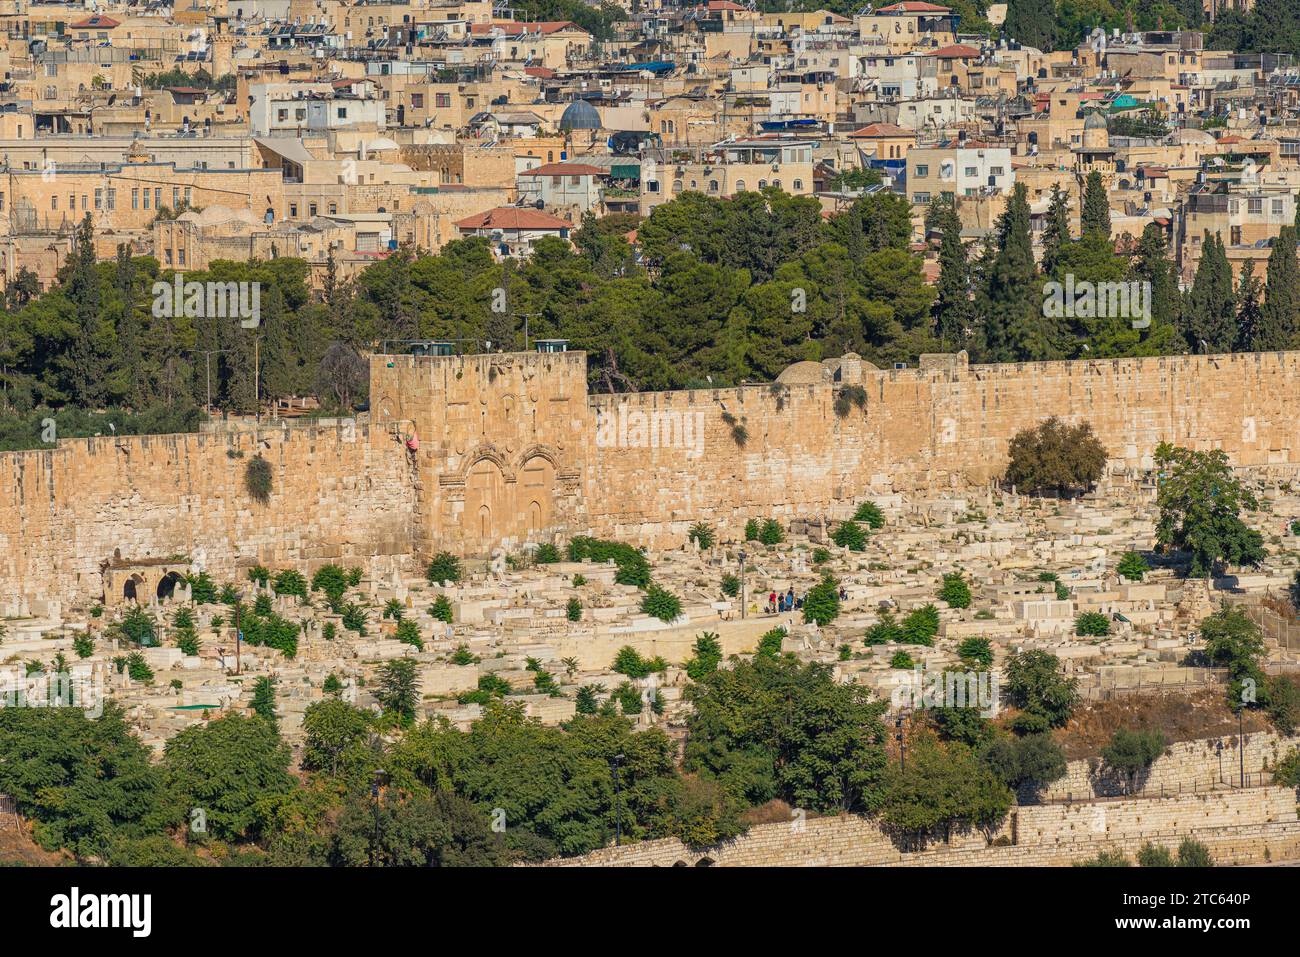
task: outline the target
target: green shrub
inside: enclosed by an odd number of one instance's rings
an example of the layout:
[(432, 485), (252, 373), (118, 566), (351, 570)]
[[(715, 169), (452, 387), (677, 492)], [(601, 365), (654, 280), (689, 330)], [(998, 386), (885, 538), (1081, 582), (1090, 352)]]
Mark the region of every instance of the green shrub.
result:
[(132, 680), (148, 683), (152, 682), (154, 678), (154, 672), (148, 665), (142, 653), (136, 651), (126, 657), (126, 670)]
[(702, 550), (709, 550), (716, 543), (716, 536), (710, 525), (702, 521), (694, 523), (690, 528), (688, 534), (688, 540), (695, 544)]
[(734, 598), (738, 596), (740, 588), (740, 580), (738, 576), (730, 573), (724, 573), (721, 579), (721, 591), (725, 597)]
[(412, 646), (421, 652), (425, 649), (418, 625), (412, 619), (403, 619), (398, 622), (394, 636), (398, 641)]
[(450, 657), (450, 661), (454, 664), (462, 667), (477, 663), (480, 659), (472, 653), (466, 644), (460, 644)]
[(812, 561), (814, 565), (823, 564), (831, 560), (831, 552), (827, 548), (818, 546), (812, 550)]
[(155, 633), (155, 623), (152, 617), (137, 605), (132, 605), (127, 608), (119, 627), (122, 634), (130, 641), (143, 647), (156, 646), (158, 642)]
[(1166, 847), (1154, 844), (1148, 841), (1140, 849), (1137, 854), (1137, 863), (1139, 867), (1174, 867), (1174, 856)]
[(458, 696), (459, 703), (463, 704), (474, 703), (482, 705), (488, 704), (491, 700), (501, 698), (511, 693), (512, 689), (509, 683), (495, 674), (484, 674), (479, 676), (475, 691), (464, 693)]
[(914, 668), (915, 663), (910, 654), (903, 650), (899, 650), (891, 657), (890, 667), (894, 669), (901, 669), (906, 670)]
[(746, 541), (758, 541), (760, 536), (761, 528), (759, 522), (755, 519), (749, 519), (746, 523), (744, 529), (744, 536)]
[(587, 580), (583, 574), (579, 573), (573, 576), (572, 583), (573, 587), (581, 587), (587, 584)]
[(270, 595), (260, 594), (255, 598), (254, 605), (254, 614), (265, 616), (270, 614), (274, 611)]
[(772, 546), (782, 543), (785, 539), (783, 527), (776, 519), (767, 519), (763, 524), (758, 537), (760, 543), (767, 546)]
[(365, 635), (365, 628), (368, 618), (368, 614), (364, 608), (354, 602), (346, 602), (340, 611), (343, 628), (356, 632), (360, 637)]
[(323, 566), (313, 575), (311, 583), (312, 591), (320, 591), (325, 594), (332, 608), (338, 606), (347, 589), (347, 576), (343, 569), (334, 563)]
[(1142, 581), (1146, 573), (1150, 571), (1150, 567), (1142, 555), (1134, 551), (1129, 551), (1124, 554), (1117, 565), (1117, 572), (1123, 577), (1131, 581)]
[(756, 650), (756, 656), (774, 658), (780, 657), (783, 639), (787, 636), (786, 628), (782, 627), (777, 627), (761, 635)]
[(552, 564), (560, 562), (561, 556), (557, 547), (551, 543), (542, 543), (537, 548), (534, 555), (534, 559), (537, 564)]
[(825, 575), (821, 581), (810, 590), (804, 600), (803, 615), (804, 622), (814, 622), (819, 626), (825, 626), (837, 618), (840, 610), (838, 591), (838, 582), (829, 575)]
[(991, 667), (994, 656), (990, 641), (986, 638), (980, 637), (970, 637), (960, 642), (956, 652), (963, 662), (971, 666)]
[(681, 601), (678, 597), (656, 585), (651, 584), (642, 600), (640, 608), (642, 614), (651, 616), (665, 622), (671, 622), (680, 617), (682, 613)]
[(929, 603), (914, 610), (906, 616), (902, 623), (902, 639), (904, 643), (928, 646), (933, 646), (940, 624), (939, 614), (935, 605)]
[(451, 624), (453, 620), (453, 609), (450, 600), (444, 595), (438, 595), (430, 607), (430, 613), (433, 618)]
[(613, 691), (612, 698), (618, 702), (621, 712), (627, 716), (639, 715), (643, 709), (642, 693), (630, 682), (624, 681)]
[(1183, 839), (1178, 848), (1177, 859), (1179, 867), (1193, 867), (1204, 868), (1214, 866), (1213, 860), (1206, 845), (1192, 838), (1188, 837)]
[(296, 657), (300, 626), (275, 614), (264, 617), (247, 615), (242, 618), (241, 625), (245, 642), (254, 645), (270, 647), (280, 651), (288, 658)]
[(191, 656), (197, 656), (200, 652), (200, 643), (193, 629), (179, 632), (177, 636), (177, 647), (184, 655)]
[(267, 504), (272, 490), (272, 471), (270, 463), (259, 453), (247, 461), (245, 472), (245, 486), (249, 496), (260, 504)]
[(571, 597), (568, 601), (566, 607), (566, 616), (568, 621), (573, 622), (581, 621), (582, 617), (583, 607), (581, 601), (576, 597)]
[(960, 573), (950, 573), (943, 576), (941, 589), (938, 597), (952, 608), (968, 608), (972, 599), (970, 588)]
[(891, 611), (886, 610), (879, 613), (879, 621), (875, 624), (868, 627), (864, 635), (864, 644), (869, 646), (903, 641), (903, 629)]
[(404, 616), (405, 608), (402, 602), (396, 598), (392, 598), (386, 602), (382, 612), (382, 618), (387, 619), (391, 619), (400, 622)]
[(716, 670), (723, 657), (721, 645), (717, 633), (705, 632), (698, 636), (694, 644), (692, 657), (685, 662), (685, 669), (688, 676), (694, 681), (701, 681), (706, 676)]
[(354, 588), (360, 585), (363, 578), (363, 570), (357, 566), (351, 566), (346, 573), (346, 579), (348, 586)]
[(864, 551), (866, 546), (866, 535), (862, 528), (855, 521), (841, 522), (832, 534), (832, 540), (837, 546), (846, 548), (851, 551), (860, 552)]
[(78, 632), (73, 639), (73, 645), (74, 651), (80, 659), (84, 659), (91, 656), (94, 652), (94, 641), (88, 633), (84, 632)]
[(322, 627), (322, 636), (324, 640), (331, 641), (337, 637), (337, 625), (333, 622), (327, 622)]
[(426, 569), (426, 578), (430, 583), (442, 585), (460, 582), (462, 573), (460, 559), (446, 551), (437, 554), (431, 559)]
[(873, 502), (868, 501), (860, 504), (854, 516), (854, 521), (864, 523), (873, 529), (881, 529), (885, 523), (883, 513)]
[(570, 541), (568, 549), (570, 561), (614, 562), (617, 567), (615, 578), (617, 583), (645, 589), (650, 583), (650, 566), (644, 555), (632, 546), (619, 542), (579, 536)]
[(1121, 851), (1101, 851), (1095, 857), (1074, 863), (1075, 867), (1128, 867), (1132, 865)]
[(598, 710), (598, 694), (605, 692), (604, 686), (597, 684), (582, 685), (576, 693), (575, 706), (577, 714), (594, 715)]
[(272, 589), (278, 595), (294, 595), (304, 602), (308, 596), (306, 579), (299, 571), (287, 569), (278, 573), (272, 581)]
[(270, 580), (270, 571), (264, 566), (259, 564), (252, 567), (248, 570), (248, 579), (261, 585), (265, 585)]
[(1110, 618), (1104, 614), (1096, 612), (1083, 612), (1076, 617), (1075, 628), (1077, 636), (1091, 636), (1100, 637), (1109, 635), (1110, 629)]
[(191, 590), (191, 599), (196, 604), (209, 604), (217, 602), (217, 588), (207, 571), (203, 571), (195, 575), (186, 576), (186, 581)]
[(340, 694), (344, 688), (342, 681), (332, 671), (326, 678), (322, 685), (322, 690), (325, 694), (334, 695)]

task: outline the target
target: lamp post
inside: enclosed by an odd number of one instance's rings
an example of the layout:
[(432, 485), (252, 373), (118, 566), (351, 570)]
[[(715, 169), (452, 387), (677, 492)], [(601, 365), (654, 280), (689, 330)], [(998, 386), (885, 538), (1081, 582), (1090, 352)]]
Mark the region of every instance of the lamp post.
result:
[(738, 553), (740, 572), (740, 588), (741, 616), (743, 620), (746, 616), (746, 600), (745, 577), (745, 564), (747, 556), (745, 551), (742, 548)]
[(619, 769), (625, 757), (622, 752), (613, 756), (610, 760), (610, 764), (615, 794), (616, 847), (621, 845), (621, 798)]
[(386, 773), (383, 768), (377, 768), (372, 773), (372, 781), (371, 794), (373, 801), (373, 832), (369, 855), (369, 863), (371, 867), (376, 866), (376, 856), (379, 838), (380, 818), (379, 800), (380, 792)]
[(241, 650), (242, 638), (241, 621), (242, 591), (237, 591), (235, 595), (236, 600), (234, 608), (234, 622), (236, 633), (236, 675), (241, 674)]
[(900, 772), (905, 771), (905, 738), (903, 729), (904, 727), (905, 715), (904, 711), (900, 710), (895, 719), (896, 735), (896, 740), (900, 749)]
[(1218, 783), (1223, 784), (1222, 755), (1224, 749), (1222, 739), (1216, 742), (1216, 750), (1218, 758)]
[(1238, 742), (1239, 758), (1240, 780), (1240, 785), (1243, 790), (1245, 786), (1244, 769), (1244, 750), (1245, 746), (1244, 731), (1244, 704), (1238, 709), (1239, 727), (1239, 738)]

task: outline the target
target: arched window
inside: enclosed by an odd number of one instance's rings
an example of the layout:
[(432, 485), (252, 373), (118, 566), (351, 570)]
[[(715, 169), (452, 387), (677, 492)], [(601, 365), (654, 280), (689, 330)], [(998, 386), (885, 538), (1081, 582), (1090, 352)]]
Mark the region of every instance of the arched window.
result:
[(803, 188), (802, 180), (796, 179), (793, 183), (793, 188), (797, 191)]
[(746, 189), (746, 185), (744, 180), (738, 180), (736, 184), (736, 192), (744, 192)]
[(674, 179), (672, 189), (674, 193), (679, 193), (683, 191), (683, 182), (679, 179)]
[(709, 183), (709, 191), (712, 193), (716, 193), (719, 189), (719, 183), (715, 180), (711, 180)]
[(758, 182), (758, 189), (761, 190), (766, 188), (767, 184), (765, 180), (760, 179)]

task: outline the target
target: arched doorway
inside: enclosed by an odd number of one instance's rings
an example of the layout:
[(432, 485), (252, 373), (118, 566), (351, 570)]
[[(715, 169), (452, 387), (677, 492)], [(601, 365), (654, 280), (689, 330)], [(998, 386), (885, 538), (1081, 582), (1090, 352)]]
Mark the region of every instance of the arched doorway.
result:
[(138, 601), (138, 585), (143, 584), (142, 577), (135, 575), (127, 579), (123, 586), (123, 598), (127, 601)]
[(175, 572), (168, 572), (159, 582), (156, 590), (156, 594), (159, 600), (166, 600), (172, 598), (174, 594), (176, 586), (182, 582), (181, 576)]
[(475, 551), (486, 552), (509, 532), (501, 527), (502, 519), (507, 513), (505, 476), (500, 466), (493, 459), (483, 458), (476, 462), (470, 470), (466, 485), (466, 497), (465, 516), (473, 523), (467, 531), (478, 540), (465, 543)]
[(548, 457), (541, 455), (533, 455), (524, 461), (520, 474), (520, 502), (522, 506), (522, 518), (528, 533), (539, 533), (552, 524), (555, 467)]

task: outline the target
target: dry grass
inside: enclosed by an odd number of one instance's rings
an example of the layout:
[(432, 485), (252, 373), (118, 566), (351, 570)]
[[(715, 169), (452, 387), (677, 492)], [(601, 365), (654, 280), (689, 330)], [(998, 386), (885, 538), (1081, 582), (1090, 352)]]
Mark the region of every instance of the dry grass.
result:
[[(1137, 694), (1114, 700), (1089, 704), (1079, 708), (1066, 727), (1053, 733), (1069, 760), (1097, 756), (1118, 728), (1155, 728), (1163, 731), (1170, 743), (1195, 739), (1236, 734), (1238, 730), (1238, 717), (1228, 708), (1223, 689), (1208, 689), (1193, 693)], [(1257, 712), (1246, 711), (1243, 727), (1247, 733), (1274, 730), (1267, 717)]]

